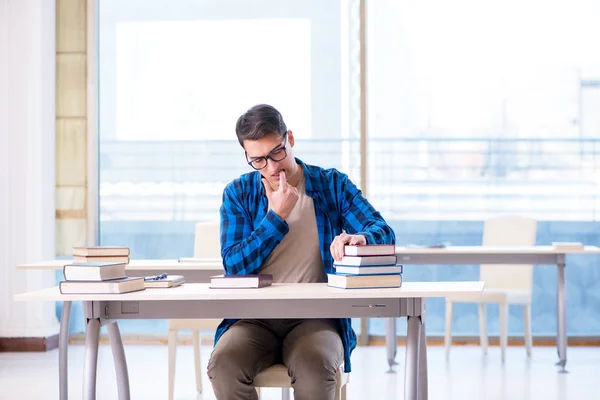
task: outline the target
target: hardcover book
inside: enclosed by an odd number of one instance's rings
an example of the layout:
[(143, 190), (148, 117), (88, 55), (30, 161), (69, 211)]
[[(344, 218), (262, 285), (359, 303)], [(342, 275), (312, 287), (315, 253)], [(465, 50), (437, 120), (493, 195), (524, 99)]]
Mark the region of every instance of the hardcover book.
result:
[(402, 275), (398, 274), (374, 275), (351, 275), (339, 274), (327, 274), (328, 280), (328, 286), (345, 289), (356, 288), (394, 288), (401, 287), (402, 281)]
[(335, 265), (336, 273), (340, 274), (361, 275), (393, 274), (402, 274), (403, 270), (403, 265), (377, 266), (357, 266)]
[(345, 247), (344, 254), (350, 256), (364, 256), (387, 255), (395, 255), (395, 245), (391, 244), (374, 244), (372, 245), (346, 245)]
[(82, 246), (80, 247), (73, 247), (73, 255), (76, 256), (130, 256), (130, 249), (126, 247), (106, 246), (92, 246), (90, 247)]
[(259, 288), (269, 286), (273, 283), (273, 276), (270, 274), (242, 275), (223, 275), (211, 276), (210, 288)]
[(86, 263), (73, 263), (64, 265), (63, 270), (63, 274), (66, 281), (103, 281), (123, 278), (127, 277), (125, 270), (127, 265), (124, 263), (89, 262), (88, 262)]
[(60, 282), (59, 287), (61, 294), (119, 294), (137, 291), (141, 290), (145, 290), (144, 279), (141, 277), (131, 277), (127, 278), (105, 281), (64, 281)]
[(371, 256), (350, 256), (346, 255), (339, 261), (334, 261), (334, 265), (357, 266), (373, 266), (377, 265), (381, 266), (390, 265), (395, 265), (397, 262), (397, 255)]
[(73, 263), (101, 262), (108, 263), (123, 263), (128, 264), (131, 259), (127, 256), (73, 256)]

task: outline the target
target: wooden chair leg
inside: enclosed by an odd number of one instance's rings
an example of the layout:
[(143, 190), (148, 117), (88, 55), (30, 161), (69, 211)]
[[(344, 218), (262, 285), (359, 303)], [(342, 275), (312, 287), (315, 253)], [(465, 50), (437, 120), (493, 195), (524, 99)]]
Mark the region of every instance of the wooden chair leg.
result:
[(486, 303), (479, 303), (479, 323), (480, 345), (485, 356), (487, 354), (488, 346), (487, 326), (486, 315)]
[(500, 337), (501, 357), (503, 363), (505, 360), (507, 343), (508, 325), (508, 304), (504, 303), (500, 303), (499, 306), (500, 328)]
[(200, 338), (198, 330), (193, 330), (192, 334), (194, 353), (195, 377), (196, 385), (196, 389), (198, 393), (202, 393), (203, 389), (202, 384), (202, 376), (201, 357)]
[(175, 377), (176, 357), (177, 334), (177, 330), (168, 330), (168, 367), (169, 371), (168, 384), (168, 400), (174, 400), (174, 381)]
[(524, 339), (526, 350), (527, 356), (531, 358), (532, 350), (532, 345), (531, 322), (531, 304), (527, 304), (523, 306), (524, 324)]
[(445, 321), (445, 338), (444, 342), (445, 346), (445, 355), (447, 361), (449, 356), (452, 339), (452, 328), (453, 308), (453, 304), (450, 300), (446, 300)]

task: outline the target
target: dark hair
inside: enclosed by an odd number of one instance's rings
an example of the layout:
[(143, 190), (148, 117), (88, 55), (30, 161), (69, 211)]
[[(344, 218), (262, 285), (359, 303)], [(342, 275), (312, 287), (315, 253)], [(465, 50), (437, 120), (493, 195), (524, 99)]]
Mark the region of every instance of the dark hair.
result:
[(278, 110), (271, 106), (266, 104), (260, 104), (254, 106), (238, 118), (236, 125), (236, 133), (239, 143), (243, 147), (243, 140), (258, 140), (269, 134), (274, 134), (278, 136), (282, 136), (287, 132), (287, 128), (284, 122), (281, 114)]

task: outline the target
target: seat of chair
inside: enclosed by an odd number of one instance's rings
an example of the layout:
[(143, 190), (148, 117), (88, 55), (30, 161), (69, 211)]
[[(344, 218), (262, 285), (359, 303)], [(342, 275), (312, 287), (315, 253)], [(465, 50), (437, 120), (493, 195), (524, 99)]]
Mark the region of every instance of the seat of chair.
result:
[(220, 319), (168, 319), (168, 329), (171, 330), (216, 330), (216, 329), (222, 320)]
[(507, 289), (484, 289), (484, 291), (480, 293), (469, 295), (454, 295), (446, 297), (446, 301), (457, 302), (492, 303), (523, 304), (531, 304), (531, 293), (526, 291), (513, 290)]
[[(253, 386), (259, 388), (266, 388), (270, 387), (281, 388), (291, 388), (291, 380), (288, 375), (288, 371), (286, 366), (282, 364), (277, 364), (272, 366), (271, 366), (259, 373), (254, 379)], [(349, 374), (344, 372), (343, 371), (343, 367), (339, 367), (336, 376), (336, 387), (340, 388), (347, 384), (349, 379)]]
[(291, 381), (288, 375), (288, 371), (286, 366), (282, 364), (277, 364), (271, 366), (257, 374), (254, 380), (253, 385), (256, 387), (279, 387), (277, 388), (287, 387), (287, 388), (291, 387)]

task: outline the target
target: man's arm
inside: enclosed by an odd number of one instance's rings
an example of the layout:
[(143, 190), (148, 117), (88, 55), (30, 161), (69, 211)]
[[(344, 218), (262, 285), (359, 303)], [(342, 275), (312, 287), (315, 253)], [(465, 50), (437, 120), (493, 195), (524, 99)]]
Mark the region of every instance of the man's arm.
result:
[(269, 210), (255, 231), (253, 227), (253, 222), (240, 201), (241, 191), (236, 191), (236, 186), (231, 184), (226, 187), (223, 196), (223, 203), (220, 209), (221, 221), (221, 253), (226, 274), (237, 274), (244, 275), (257, 273), (270, 255), (273, 249), (282, 241), (284, 236), (289, 230), (289, 226), (273, 211)]

